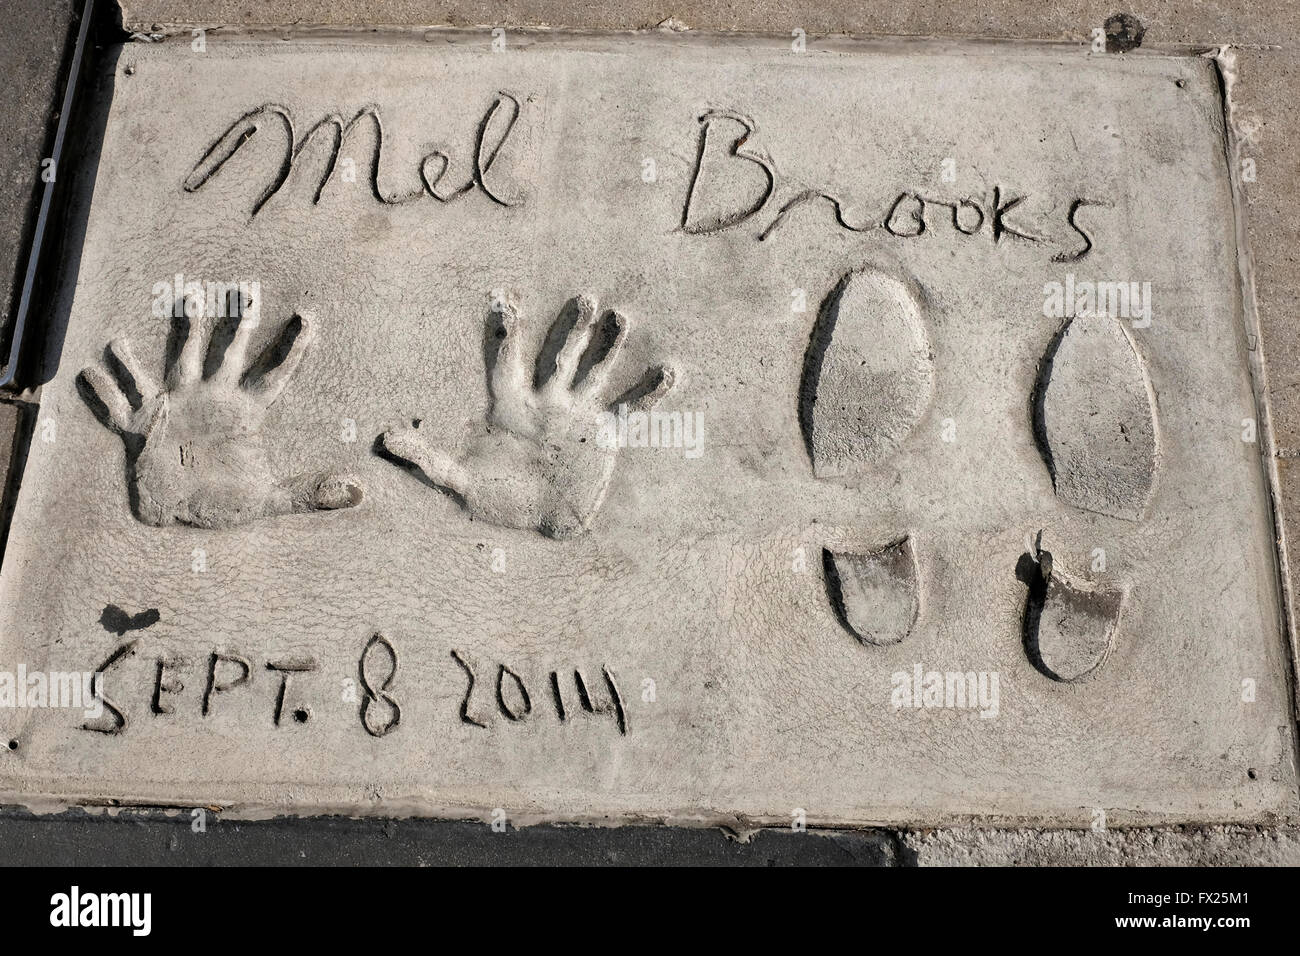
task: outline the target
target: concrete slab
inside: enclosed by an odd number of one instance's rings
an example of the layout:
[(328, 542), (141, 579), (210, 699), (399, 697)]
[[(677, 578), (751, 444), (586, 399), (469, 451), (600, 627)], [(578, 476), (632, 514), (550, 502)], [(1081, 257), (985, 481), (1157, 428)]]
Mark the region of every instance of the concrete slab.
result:
[[(3, 578), (6, 654), (32, 672), (105, 670), (103, 714), (25, 708), (0, 717), (13, 746), (0, 767), (12, 798), (454, 814), (502, 809), (507, 819), (728, 819), (839, 824), (987, 819), (1032, 822), (1277, 821), (1296, 812), (1290, 701), (1266, 478), (1243, 422), (1255, 412), (1218, 77), (1213, 61), (1187, 56), (1093, 57), (1057, 48), (912, 50), (853, 43), (812, 56), (755, 40), (555, 38), (493, 48), (476, 35), (423, 44), (169, 44), (124, 49), (83, 251), (41, 407), (59, 432), (33, 450)], [(638, 399), (695, 424), (674, 447), (644, 448), (592, 414), (645, 371)], [(169, 313), (174, 278), (246, 284), (245, 322), (186, 321)], [(1130, 315), (1075, 317), (1053, 308), (1092, 282), (1137, 282)], [(901, 700), (916, 673), (971, 676), (975, 699), (950, 707)], [(536, 354), (588, 384), (613, 367), (599, 405), (525, 365)], [(911, 608), (883, 641), (852, 626), (874, 608)], [(274, 357), (245, 383), (237, 352), (266, 345)], [(580, 361), (584, 339), (622, 348), (608, 362)], [(908, 367), (899, 395), (881, 391), (879, 370)], [(213, 323), (224, 346), (206, 360), (196, 344)], [(1121, 498), (1090, 492), (1112, 478)], [(377, 75), (360, 100), (354, 76)]]
[[(763, 0), (741, 4), (726, 0), (627, 0), (595, 5), (569, 0), (372, 0), (357, 3), (334, 0), (269, 0), (255, 5), (237, 0), (126, 0), (120, 3), (124, 23), (137, 32), (200, 24), (235, 27), (272, 26), (290, 30), (313, 24), (368, 28), (377, 25), (425, 26), (429, 25), (580, 28), (599, 30), (647, 29), (666, 22), (669, 28), (787, 35), (796, 28), (811, 36), (827, 34), (949, 36), (1087, 41), (1125, 8), (1099, 0), (1062, 0), (1049, 5), (1012, 0), (974, 0), (958, 4), (937, 2), (863, 3), (852, 0)], [(1300, 33), (1300, 10), (1285, 2), (1259, 4), (1248, 14), (1221, 3), (1150, 0), (1130, 9), (1141, 24), (1145, 38), (1156, 43), (1290, 45)]]
[(1294, 51), (1232, 50), (1229, 99), (1237, 143), (1235, 157), (1244, 207), (1249, 269), (1253, 282), (1252, 303), (1258, 315), (1260, 373), (1257, 379), (1266, 391), (1270, 443), (1265, 449), (1276, 469), (1278, 531), (1285, 550), (1293, 640), (1296, 620), (1294, 568), (1300, 567), (1300, 531), (1296, 525), (1300, 493), (1300, 475), (1295, 464), (1300, 455), (1300, 374), (1300, 329), (1293, 317), (1293, 304), (1300, 295), (1300, 261), (1293, 244), (1285, 240), (1300, 214), (1300, 194), (1295, 187), (1300, 169), (1287, 144), (1300, 133), (1300, 118), (1285, 105), (1300, 74), (1300, 59)]

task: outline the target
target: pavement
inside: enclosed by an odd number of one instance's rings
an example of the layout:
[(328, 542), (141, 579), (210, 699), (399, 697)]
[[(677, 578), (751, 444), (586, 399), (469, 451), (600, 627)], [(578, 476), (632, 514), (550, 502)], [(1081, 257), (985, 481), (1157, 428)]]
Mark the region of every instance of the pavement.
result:
[[(650, 827), (612, 829), (547, 826), (495, 834), (487, 823), (411, 820), (309, 820), (225, 821), (214, 813), (199, 834), (190, 821), (156, 811), (112, 816), (80, 813), (38, 817), (13, 809), (0, 814), (0, 844), (11, 862), (342, 863), (497, 862), (792, 864), (849, 862), (882, 865), (1006, 864), (1300, 864), (1300, 837), (1295, 827), (1198, 827), (1036, 831), (985, 829), (832, 831), (828, 833), (764, 830), (743, 839), (724, 831)], [(1291, 315), (1300, 287), (1293, 223), (1300, 221), (1300, 161), (1292, 149), (1300, 119), (1292, 104), (1300, 55), (1300, 8), (1285, 0), (1252, 4), (1248, 10), (1209, 0), (1133, 6), (1146, 48), (1200, 50), (1230, 46), (1236, 61), (1229, 85), (1232, 118), (1240, 134), (1246, 230), (1265, 408), (1260, 447), (1277, 476), (1277, 531), (1287, 561), (1284, 570), (1293, 663), (1296, 649), (1291, 569), (1300, 554), (1300, 466), (1300, 326)], [(801, 28), (810, 39), (832, 34), (1061, 40), (1083, 43), (1118, 10), (1091, 1), (1042, 5), (1024, 0), (866, 4), (841, 0), (820, 3), (612, 2), (595, 9), (565, 0), (527, 0), (502, 4), (386, 0), (338, 3), (284, 0), (257, 3), (144, 0), (121, 5), (124, 29), (140, 33), (273, 27), (286, 32), (382, 25), (406, 28), (446, 25), (628, 30), (656, 27), (786, 34)], [(18, 93), (0, 105), (9, 134), (0, 158), (0, 287), (12, 321), (14, 277), (22, 274), (42, 159), (51, 136), (71, 32), (73, 3), (7, 0), (0, 7), (0, 51)], [(0, 407), (0, 461), (8, 478), (7, 507), (21, 464), (31, 392), (13, 392)]]

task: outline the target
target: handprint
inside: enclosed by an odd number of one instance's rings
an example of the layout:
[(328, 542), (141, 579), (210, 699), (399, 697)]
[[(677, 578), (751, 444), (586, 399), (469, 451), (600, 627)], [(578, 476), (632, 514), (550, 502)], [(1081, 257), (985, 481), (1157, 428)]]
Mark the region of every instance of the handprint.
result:
[(271, 473), (260, 432), (264, 415), (289, 383), (315, 334), (310, 314), (293, 317), (274, 344), (246, 371), (246, 354), (258, 319), (245, 307), (236, 312), (240, 317), (227, 346), (210, 375), (204, 378), (205, 338), (200, 328), (202, 311), (187, 306), (186, 315), (200, 315), (189, 321), (184, 341), (169, 369), (161, 389), (137, 359), (127, 339), (115, 339), (107, 349), (107, 370), (96, 366), (86, 367), (80, 377), (84, 396), (106, 426), (122, 435), (126, 444), (133, 510), (140, 520), (155, 527), (178, 523), (204, 528), (229, 528), (266, 516), (351, 507), (361, 502), (362, 490), (353, 479), (329, 474), (304, 475), (280, 481)]
[(485, 426), (475, 435), (459, 461), (427, 444), (418, 427), (389, 430), (380, 437), (383, 448), (391, 455), (417, 467), (434, 484), (458, 496), (473, 518), (506, 527), (535, 529), (552, 538), (568, 538), (585, 532), (603, 502), (615, 465), (617, 445), (604, 430), (611, 409), (647, 410), (673, 386), (673, 370), (659, 365), (648, 370), (638, 384), (612, 403), (605, 394), (609, 370), (627, 335), (627, 319), (612, 310), (599, 317), (595, 301), (585, 295), (572, 299), (556, 319), (538, 355), (532, 375), (525, 365), (517, 310), (505, 303), (490, 312), (485, 338), (485, 362), (491, 405)]

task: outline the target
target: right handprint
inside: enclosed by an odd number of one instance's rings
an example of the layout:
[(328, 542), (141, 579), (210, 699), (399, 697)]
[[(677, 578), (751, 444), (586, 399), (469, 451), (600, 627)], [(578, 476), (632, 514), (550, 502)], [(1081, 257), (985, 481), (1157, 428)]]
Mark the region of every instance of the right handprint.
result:
[(611, 410), (625, 404), (629, 410), (647, 410), (673, 386), (673, 369), (659, 365), (648, 370), (637, 384), (612, 402), (607, 395), (609, 370), (627, 334), (627, 319), (612, 310), (600, 317), (594, 299), (578, 295), (559, 313), (531, 369), (525, 364), (517, 310), (504, 303), (490, 312), (486, 330), (486, 369), (491, 405), (487, 421), (459, 460), (429, 445), (417, 427), (388, 430), (380, 438), (387, 453), (418, 468), (432, 483), (460, 497), (472, 518), (506, 527), (534, 529), (551, 538), (570, 538), (586, 531), (603, 502), (615, 465), (618, 446), (608, 433)]

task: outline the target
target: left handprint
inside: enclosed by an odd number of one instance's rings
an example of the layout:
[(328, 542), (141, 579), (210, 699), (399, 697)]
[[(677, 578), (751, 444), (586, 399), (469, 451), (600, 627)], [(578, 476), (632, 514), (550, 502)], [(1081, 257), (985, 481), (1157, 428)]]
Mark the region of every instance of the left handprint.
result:
[(354, 478), (327, 473), (279, 479), (272, 474), (260, 432), (265, 413), (287, 387), (315, 334), (311, 315), (295, 316), (259, 360), (249, 369), (245, 357), (258, 319), (244, 312), (212, 374), (204, 376), (207, 337), (201, 329), (202, 318), (188, 320), (184, 342), (168, 369), (161, 389), (137, 359), (127, 339), (115, 339), (107, 348), (105, 368), (88, 366), (78, 378), (85, 398), (105, 425), (122, 436), (126, 446), (133, 508), (140, 521), (157, 527), (177, 523), (203, 528), (231, 528), (263, 517), (357, 506), (363, 491)]

